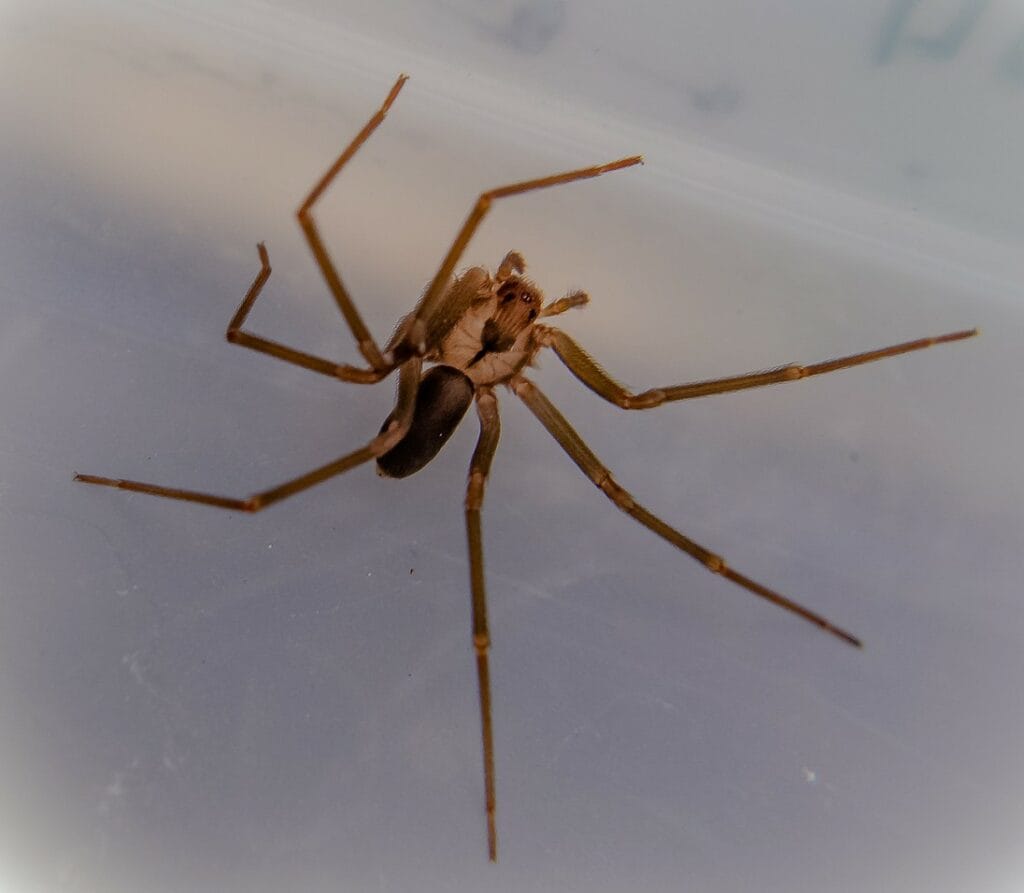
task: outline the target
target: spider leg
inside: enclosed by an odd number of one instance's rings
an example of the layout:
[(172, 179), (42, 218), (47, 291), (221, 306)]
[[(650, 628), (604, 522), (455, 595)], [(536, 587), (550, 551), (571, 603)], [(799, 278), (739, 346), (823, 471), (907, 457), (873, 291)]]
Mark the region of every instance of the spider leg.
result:
[(388, 451), (404, 436), (411, 422), (420, 375), (421, 362), (414, 358), (400, 368), (399, 387), (395, 411), (395, 422), (366, 445), (313, 470), (267, 490), (261, 491), (244, 498), (226, 497), (208, 493), (164, 486), (130, 480), (114, 479), (84, 474), (76, 474), (73, 480), (238, 511), (255, 512), (352, 469)]
[(378, 379), (394, 368), (385, 359), (358, 312), (325, 248), (312, 213), (312, 207), (344, 166), (385, 118), (387, 112), (408, 78), (401, 74), (380, 107), (312, 189), (296, 213), (298, 221), (318, 265), (337, 304), (357, 343), (359, 350), (370, 366), (369, 374), (378, 373)]
[(634, 394), (610, 377), (590, 355), (565, 333), (553, 327), (537, 326), (537, 339), (540, 344), (550, 347), (568, 368), (584, 385), (609, 402), (623, 409), (647, 409), (668, 402), (799, 380), (810, 376), (832, 372), (941, 344), (968, 338), (978, 334), (977, 328), (911, 341), (806, 366), (790, 365), (766, 371), (652, 389)]
[(496, 808), (491, 701), (488, 655), (490, 644), (487, 617), (481, 522), (481, 511), (486, 481), (500, 435), (500, 424), (496, 398), (491, 388), (482, 386), (478, 391), (476, 401), (480, 424), (480, 434), (471, 461), (465, 503), (465, 513), (470, 563), (473, 643), (476, 657), (481, 719), (486, 812), (489, 858), (495, 862), (497, 857), (497, 842), (495, 816)]
[(659, 536), (700, 562), (711, 572), (719, 574), (752, 593), (799, 616), (852, 645), (860, 647), (862, 643), (851, 634), (834, 625), (825, 618), (728, 567), (724, 559), (688, 538), (651, 513), (633, 499), (632, 495), (616, 482), (609, 471), (589, 448), (560, 412), (532, 382), (520, 375), (509, 384), (512, 388), (575, 463), (617, 507)]
[(389, 373), (390, 369), (364, 369), (346, 364), (340, 364), (295, 349), (275, 341), (258, 336), (242, 329), (244, 323), (261, 290), (272, 272), (267, 249), (262, 242), (257, 246), (261, 264), (261, 269), (228, 326), (226, 336), (228, 342), (240, 345), (331, 377), (350, 382), (371, 384), (379, 381)]
[(601, 165), (584, 168), (536, 179), (498, 187), (480, 195), (460, 229), (423, 297), (414, 312), (414, 321), (421, 321), (429, 319), (438, 305), (442, 301), (453, 272), (470, 239), (490, 209), (495, 200), (532, 191), (599, 176), (605, 173), (642, 163), (642, 156), (633, 156)]

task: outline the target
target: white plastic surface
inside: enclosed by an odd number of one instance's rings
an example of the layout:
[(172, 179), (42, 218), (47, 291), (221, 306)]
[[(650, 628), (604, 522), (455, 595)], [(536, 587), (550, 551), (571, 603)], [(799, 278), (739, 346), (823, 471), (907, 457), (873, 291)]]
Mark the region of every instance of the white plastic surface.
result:
[[(786, 891), (1017, 890), (1024, 884), (1024, 675), (1022, 415), (1024, 14), (1016, 3), (894, 0), (848, 4), (495, 2), (212, 4), (188, 3), (9, 4), (0, 15), (0, 527), (0, 890), (29, 891), (607, 890)], [(642, 151), (646, 166), (497, 205), (465, 257), (492, 266), (513, 246), (550, 296), (585, 287), (593, 303), (562, 322), (614, 374), (638, 388), (822, 359), (977, 324), (982, 338), (808, 381), (627, 414), (608, 407), (547, 356), (534, 377), (641, 502), (747, 574), (819, 610), (866, 641), (859, 653), (712, 576), (625, 517), (588, 483), (511, 394), (501, 393), (504, 429), (483, 518), (492, 630), (500, 863), (488, 865), (461, 499), (476, 427), (472, 416), (427, 471), (397, 484), (364, 468), (252, 517), (71, 483), (74, 470), (243, 496), (328, 461), (373, 436), (389, 409), (394, 385), (347, 386), (224, 343), (223, 330), (258, 267), (255, 242), (266, 240), (275, 271), (250, 320), (253, 331), (344, 362), (358, 356), (293, 221), (300, 198), (381, 101), (400, 70), (413, 76), (389, 117), (320, 206), (323, 233), (370, 327), (382, 341), (420, 292), (481, 189)]]

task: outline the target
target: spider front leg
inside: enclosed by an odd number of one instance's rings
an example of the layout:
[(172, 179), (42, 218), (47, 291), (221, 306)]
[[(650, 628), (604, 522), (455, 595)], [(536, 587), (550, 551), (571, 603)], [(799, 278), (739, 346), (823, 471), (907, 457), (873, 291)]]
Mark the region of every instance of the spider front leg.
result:
[(479, 387), (476, 398), (480, 427), (478, 442), (471, 460), (465, 503), (465, 513), (470, 564), (473, 642), (476, 659), (480, 705), (488, 846), (489, 856), (492, 862), (497, 860), (496, 809), (491, 698), (488, 656), (490, 644), (487, 615), (481, 524), (481, 512), (486, 482), (500, 435), (500, 423), (496, 398), (491, 387)]
[(635, 395), (614, 380), (591, 356), (563, 331), (549, 326), (537, 326), (537, 343), (551, 348), (573, 374), (586, 386), (607, 401), (623, 409), (641, 409), (652, 408), (668, 402), (752, 388), (770, 384), (789, 382), (879, 360), (941, 344), (973, 337), (979, 332), (975, 328), (907, 342), (810, 365), (789, 365), (771, 370), (652, 389)]
[(861, 643), (855, 636), (836, 626), (822, 616), (779, 594), (728, 567), (724, 559), (685, 536), (637, 503), (630, 493), (615, 481), (611, 473), (589, 448), (564, 417), (532, 382), (521, 376), (509, 383), (511, 387), (575, 463), (608, 498), (621, 510), (662, 538), (699, 562), (710, 571), (720, 575), (752, 593), (801, 617), (849, 644), (861, 648)]
[(408, 430), (412, 418), (422, 365), (418, 358), (414, 358), (400, 368), (398, 395), (394, 412), (394, 422), (366, 445), (327, 464), (274, 487), (243, 498), (236, 498), (130, 480), (108, 478), (85, 474), (75, 474), (74, 480), (82, 482), (238, 511), (256, 512), (363, 464), (389, 451), (399, 442)]
[(397, 80), (381, 106), (313, 188), (297, 212), (297, 218), (311, 250), (332, 294), (356, 341), (359, 349), (373, 371), (385, 374), (394, 366), (386, 361), (358, 312), (325, 248), (312, 213), (312, 208), (343, 167), (383, 121), (389, 109), (407, 80), (407, 76), (403, 74)]
[(365, 368), (335, 363), (245, 331), (242, 326), (271, 271), (267, 250), (261, 242), (258, 246), (261, 270), (228, 327), (226, 336), (228, 341), (344, 381), (373, 384), (388, 375), (397, 364), (386, 361), (358, 312), (324, 246), (312, 213), (312, 207), (343, 167), (380, 124), (407, 79), (401, 74), (381, 106), (314, 187), (297, 212), (298, 220), (316, 261), (339, 308), (369, 366)]
[[(410, 331), (416, 331), (415, 323), (431, 319), (438, 307), (443, 301), (454, 270), (470, 239), (496, 200), (541, 189), (599, 176), (606, 173), (643, 163), (642, 156), (632, 156), (612, 162), (503, 186), (482, 193), (478, 198), (451, 245), (437, 272), (416, 308), (410, 321)], [(502, 262), (499, 271), (508, 276), (523, 259), (515, 252), (510, 252)]]

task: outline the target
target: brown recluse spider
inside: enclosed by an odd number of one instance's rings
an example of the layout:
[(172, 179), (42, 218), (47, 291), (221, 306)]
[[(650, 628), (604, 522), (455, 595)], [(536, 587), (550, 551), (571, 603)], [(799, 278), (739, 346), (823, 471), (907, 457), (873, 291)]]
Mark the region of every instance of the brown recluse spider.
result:
[(491, 189), (478, 197), (419, 303), (401, 322), (382, 352), (367, 329), (324, 246), (311, 210), (333, 179), (383, 120), (408, 77), (401, 75), (380, 107), (311, 191), (296, 214), (315, 259), (365, 361), (366, 367), (333, 362), (250, 333), (242, 327), (271, 271), (267, 249), (259, 243), (260, 270), (226, 330), (227, 340), (343, 381), (372, 385), (398, 370), (398, 390), (395, 405), (378, 434), (365, 445), (303, 475), (241, 499), (127, 480), (76, 474), (77, 481), (253, 513), (374, 459), (382, 476), (401, 478), (417, 472), (436, 456), (474, 400), (481, 430), (470, 464), (465, 502), (472, 606), (472, 639), (478, 675), (489, 858), (496, 861), (495, 786), (488, 652), (490, 641), (487, 619), (480, 515), (486, 482), (499, 437), (500, 426), (494, 387), (502, 384), (521, 399), (579, 468), (618, 508), (710, 570), (754, 594), (801, 617), (851, 645), (860, 647), (860, 641), (822, 616), (730, 568), (722, 558), (687, 537), (645, 509), (617, 481), (545, 395), (523, 374), (542, 348), (550, 348), (584, 385), (620, 409), (648, 409), (670, 402), (802, 379), (973, 336), (976, 328), (911, 341), (806, 366), (792, 365), (738, 376), (655, 388), (634, 394), (616, 382), (565, 332), (537, 321), (587, 304), (589, 296), (578, 291), (546, 304), (538, 287), (521, 275), (526, 267), (520, 254), (510, 250), (493, 274), (478, 265), (453, 278), (453, 272), (473, 234), (496, 200), (593, 177), (642, 163), (639, 156)]

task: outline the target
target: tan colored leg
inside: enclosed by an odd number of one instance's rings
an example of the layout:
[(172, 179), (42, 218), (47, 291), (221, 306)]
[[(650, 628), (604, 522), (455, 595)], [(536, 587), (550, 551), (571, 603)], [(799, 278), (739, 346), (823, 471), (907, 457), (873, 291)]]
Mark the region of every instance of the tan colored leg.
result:
[(635, 395), (610, 377), (590, 355), (565, 333), (558, 329), (546, 326), (538, 330), (538, 342), (552, 348), (560, 359), (581, 382), (604, 399), (624, 409), (641, 409), (652, 408), (668, 402), (752, 388), (770, 384), (789, 382), (879, 360), (944, 343), (965, 339), (977, 335), (978, 329), (965, 330), (903, 343), (806, 366), (792, 365), (762, 372), (652, 389)]
[(297, 212), (298, 221), (329, 288), (356, 341), (360, 351), (372, 370), (385, 375), (392, 368), (383, 357), (377, 345), (358, 312), (325, 248), (312, 215), (312, 207), (344, 166), (385, 118), (387, 112), (408, 78), (402, 74), (397, 80), (381, 106), (313, 188)]
[(255, 301), (271, 273), (268, 253), (263, 243), (257, 245), (261, 264), (261, 269), (228, 326), (226, 337), (229, 342), (240, 345), (314, 371), (348, 382), (371, 384), (381, 380), (389, 373), (390, 369), (365, 369), (345, 364), (338, 364), (253, 334), (241, 329)]
[(481, 719), (487, 829), (489, 858), (493, 861), (497, 860), (496, 809), (491, 699), (488, 656), (490, 641), (488, 629), (481, 524), (481, 514), (485, 485), (500, 434), (500, 423), (496, 399), (490, 387), (480, 387), (476, 399), (480, 425), (480, 435), (471, 462), (465, 504), (465, 512), (470, 562), (473, 642), (476, 656)]
[(536, 190), (599, 176), (605, 173), (642, 163), (642, 156), (632, 156), (605, 164), (579, 169), (546, 177), (503, 186), (485, 192), (480, 195), (460, 229), (426, 292), (415, 310), (414, 320), (421, 321), (430, 319), (444, 295), (454, 270), (470, 239), (495, 200)]
[(399, 390), (395, 413), (396, 422), (366, 445), (327, 464), (270, 489), (242, 498), (225, 497), (198, 491), (166, 487), (149, 483), (79, 474), (74, 475), (76, 481), (110, 487), (233, 510), (255, 512), (358, 466), (388, 451), (405, 435), (411, 421), (420, 374), (421, 364), (417, 358), (400, 367)]
[(513, 389), (577, 465), (616, 506), (656, 534), (703, 564), (709, 571), (719, 574), (752, 593), (803, 618), (851, 645), (861, 647), (861, 642), (850, 633), (834, 625), (828, 620), (793, 601), (734, 571), (726, 565), (724, 559), (691, 540), (652, 514), (633, 499), (632, 495), (616, 482), (610, 472), (587, 446), (575, 430), (538, 388), (529, 380), (519, 377), (510, 384)]

